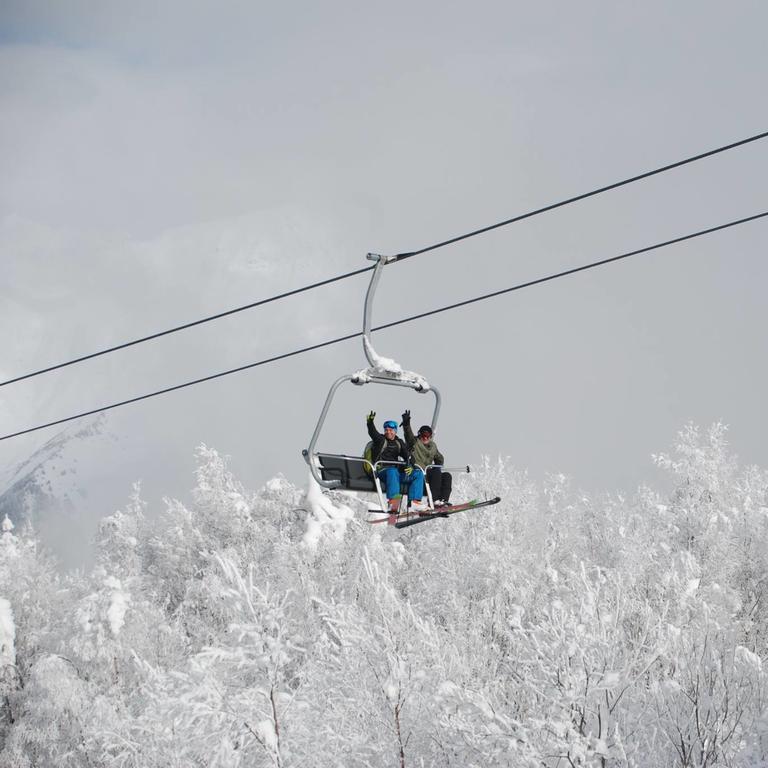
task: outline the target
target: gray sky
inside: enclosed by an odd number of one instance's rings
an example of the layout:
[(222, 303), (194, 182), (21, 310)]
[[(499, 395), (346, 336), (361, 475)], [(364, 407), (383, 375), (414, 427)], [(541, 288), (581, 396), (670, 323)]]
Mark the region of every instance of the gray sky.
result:
[[(365, 253), (411, 250), (768, 129), (765, 89), (768, 9), (760, 2), (426, 3), (164, 3), (8, 2), (0, 2), (0, 323), (3, 330), (0, 375), (7, 377), (366, 265)], [(376, 350), (425, 375), (445, 397), (438, 441), (451, 462), (477, 462), (481, 454), (504, 455), (536, 477), (562, 471), (587, 490), (630, 489), (656, 477), (649, 455), (667, 448), (685, 421), (729, 423), (732, 446), (744, 462), (768, 466), (764, 397), (768, 384), (764, 344), (767, 225), (764, 221), (378, 334)], [(768, 209), (768, 143), (763, 142), (387, 268), (373, 316), (378, 324)], [(122, 447), (86, 470), (93, 508), (105, 513), (124, 503), (134, 479), (143, 478), (149, 494), (183, 495), (192, 482), (193, 448), (202, 441), (231, 456), (234, 470), (254, 487), (279, 472), (300, 483), (307, 473), (301, 458), (332, 380), (366, 365), (359, 342), (351, 342), (113, 412), (107, 422)], [(366, 277), (359, 278), (56, 373), (0, 389), (0, 430), (3, 434), (361, 329)], [(324, 448), (357, 452), (365, 441), (364, 414), (372, 408), (389, 418), (410, 406), (418, 423), (429, 419), (431, 400), (368, 389), (339, 393)], [(4, 468), (52, 437), (51, 431), (0, 443)]]

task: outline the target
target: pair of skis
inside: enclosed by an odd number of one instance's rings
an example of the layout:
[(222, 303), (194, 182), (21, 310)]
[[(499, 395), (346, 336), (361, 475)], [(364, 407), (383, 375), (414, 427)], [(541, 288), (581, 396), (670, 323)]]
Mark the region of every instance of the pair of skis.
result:
[(486, 500), (474, 500), (458, 504), (430, 509), (423, 512), (406, 514), (393, 514), (377, 509), (369, 509), (370, 513), (388, 516), (383, 518), (367, 521), (373, 524), (385, 522), (398, 528), (403, 528), (438, 518), (446, 518), (456, 513), (497, 504), (501, 500), (499, 496)]

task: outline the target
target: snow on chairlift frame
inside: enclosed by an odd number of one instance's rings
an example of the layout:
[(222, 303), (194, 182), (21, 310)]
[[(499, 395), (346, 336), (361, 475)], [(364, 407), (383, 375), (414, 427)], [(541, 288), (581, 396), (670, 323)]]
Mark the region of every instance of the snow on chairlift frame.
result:
[[(432, 392), (435, 398), (435, 405), (431, 424), (434, 430), (438, 421), (441, 403), (440, 392), (419, 374), (404, 370), (393, 360), (379, 356), (374, 349), (370, 337), (373, 298), (384, 266), (398, 258), (393, 256), (388, 257), (369, 253), (367, 258), (376, 262), (365, 300), (363, 324), (363, 348), (370, 367), (341, 377), (332, 384), (308, 447), (302, 453), (309, 466), (314, 478), (321, 487), (376, 492), (379, 498), (382, 510), (386, 510), (386, 504), (375, 466), (363, 458), (336, 454), (324, 454), (317, 451), (316, 446), (332, 401), (339, 387), (346, 381), (358, 386), (372, 383), (410, 388), (421, 394)], [(427, 485), (427, 491), (431, 506), (431, 494)]]

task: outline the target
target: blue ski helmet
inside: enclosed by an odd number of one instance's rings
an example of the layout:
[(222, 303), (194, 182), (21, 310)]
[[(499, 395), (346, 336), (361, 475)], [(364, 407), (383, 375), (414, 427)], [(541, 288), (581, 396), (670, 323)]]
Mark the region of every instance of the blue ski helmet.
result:
[(384, 429), (391, 428), (395, 430), (397, 430), (398, 424), (397, 426), (397, 422), (390, 420), (384, 422), (383, 427)]

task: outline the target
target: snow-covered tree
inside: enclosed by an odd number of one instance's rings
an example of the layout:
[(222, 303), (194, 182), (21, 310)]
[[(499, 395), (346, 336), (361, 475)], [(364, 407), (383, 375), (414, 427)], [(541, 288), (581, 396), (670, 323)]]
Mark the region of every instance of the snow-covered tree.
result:
[(202, 766), (464, 768), (594, 766), (598, 768), (759, 768), (768, 756), (768, 700), (764, 667), (768, 653), (768, 473), (755, 467), (741, 469), (728, 449), (721, 424), (703, 432), (689, 424), (656, 463), (670, 475), (674, 487), (668, 494), (643, 485), (634, 496), (583, 494), (563, 475), (552, 475), (540, 486), (502, 460), (484, 460), (473, 475), (456, 478), (456, 497), (503, 496), (500, 505), (401, 530), (365, 523), (365, 501), (312, 484), (304, 491), (277, 477), (253, 493), (242, 487), (218, 452), (201, 446), (191, 503), (167, 498), (159, 510), (148, 509), (136, 487), (124, 508), (103, 519), (97, 538), (95, 566), (86, 573), (59, 574), (30, 529), (17, 536), (8, 520), (0, 536), (0, 765), (137, 768)]

